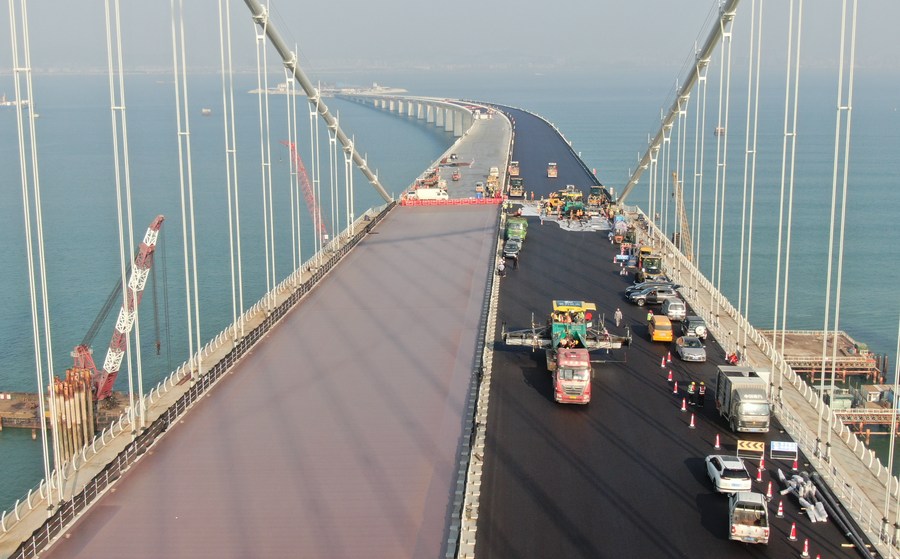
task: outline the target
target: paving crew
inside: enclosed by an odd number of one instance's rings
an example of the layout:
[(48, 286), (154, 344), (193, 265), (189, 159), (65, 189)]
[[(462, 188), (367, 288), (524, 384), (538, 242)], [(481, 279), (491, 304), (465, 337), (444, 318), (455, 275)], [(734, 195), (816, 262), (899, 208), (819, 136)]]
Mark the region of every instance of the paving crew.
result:
[(696, 399), (697, 389), (697, 385), (695, 381), (691, 381), (689, 385), (687, 390), (688, 398), (688, 404), (695, 407), (697, 403)]
[(699, 384), (697, 395), (698, 393), (698, 398), (697, 403), (700, 407), (704, 407), (705, 403), (705, 399), (706, 389), (705, 382), (701, 381), (700, 386)]

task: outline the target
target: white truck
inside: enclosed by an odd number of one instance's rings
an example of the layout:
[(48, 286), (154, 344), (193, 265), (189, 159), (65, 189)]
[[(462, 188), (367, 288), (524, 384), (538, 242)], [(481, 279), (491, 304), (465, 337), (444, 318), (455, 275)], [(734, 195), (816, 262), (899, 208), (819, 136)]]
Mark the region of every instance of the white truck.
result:
[(728, 366), (719, 366), (715, 390), (716, 407), (720, 414), (729, 424), (733, 432), (769, 432), (771, 412), (768, 399), (770, 372), (756, 370), (750, 367)]
[(749, 543), (755, 543), (768, 544), (770, 531), (768, 521), (767, 505), (765, 495), (753, 492), (736, 492), (729, 495), (729, 539)]
[(447, 190), (443, 188), (427, 188), (421, 187), (409, 192), (408, 198), (420, 200), (449, 200), (449, 196)]

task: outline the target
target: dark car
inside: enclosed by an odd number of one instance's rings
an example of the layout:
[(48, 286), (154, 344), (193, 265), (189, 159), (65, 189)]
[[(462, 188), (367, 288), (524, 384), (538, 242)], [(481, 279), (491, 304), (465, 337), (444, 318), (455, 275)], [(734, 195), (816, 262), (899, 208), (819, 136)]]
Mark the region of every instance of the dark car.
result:
[(643, 306), (647, 304), (662, 304), (665, 300), (673, 298), (681, 298), (676, 290), (669, 287), (651, 287), (642, 291), (630, 293), (628, 296), (629, 301), (639, 306)]
[(505, 242), (503, 250), (503, 254), (505, 258), (518, 258), (520, 251), (522, 247), (522, 243), (520, 239), (516, 238), (510, 238)]
[(629, 286), (625, 290), (626, 294), (642, 290), (653, 287), (669, 287), (673, 289), (679, 289), (681, 286), (668, 281), (647, 281), (645, 282), (635, 283)]
[(690, 315), (685, 318), (681, 326), (683, 336), (694, 336), (703, 340), (707, 339), (708, 333), (708, 329), (703, 318), (695, 315)]

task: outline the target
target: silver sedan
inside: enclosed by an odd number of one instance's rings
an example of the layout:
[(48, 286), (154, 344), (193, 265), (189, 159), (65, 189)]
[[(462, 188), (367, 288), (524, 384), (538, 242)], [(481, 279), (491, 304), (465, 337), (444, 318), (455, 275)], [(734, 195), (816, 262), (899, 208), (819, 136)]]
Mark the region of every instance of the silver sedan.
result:
[(683, 361), (705, 362), (707, 357), (705, 347), (702, 342), (698, 337), (690, 336), (683, 336), (675, 339), (675, 347), (676, 353)]

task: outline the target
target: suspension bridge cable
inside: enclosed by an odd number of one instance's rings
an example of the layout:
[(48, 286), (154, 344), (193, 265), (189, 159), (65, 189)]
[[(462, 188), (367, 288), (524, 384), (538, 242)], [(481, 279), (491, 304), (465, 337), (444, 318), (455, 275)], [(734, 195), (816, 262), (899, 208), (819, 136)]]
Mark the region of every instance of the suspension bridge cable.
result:
[(223, 124), (225, 147), (226, 192), (229, 236), (229, 257), (232, 297), (232, 323), (235, 328), (233, 339), (244, 336), (244, 311), (241, 257), (237, 146), (236, 141), (234, 96), (234, 77), (232, 53), (232, 39), (230, 13), (231, 9), (230, 0), (218, 0), (219, 22), (220, 59), (222, 90)]
[[(186, 75), (186, 50), (184, 41), (183, 4), (182, 0), (174, 0), (170, 0), (173, 67), (179, 170), (180, 196), (183, 238), (185, 286), (188, 338), (190, 360), (189, 364), (193, 381), (201, 374), (202, 356), (199, 351), (200, 337), (199, 293), (197, 267), (195, 212), (192, 178), (190, 133)], [(195, 340), (198, 350), (197, 354), (194, 353)]]
[[(47, 412), (44, 397), (43, 362), (46, 357), (51, 424), (58, 425), (56, 397), (53, 387), (53, 361), (52, 356), (49, 308), (46, 304), (46, 268), (43, 261), (42, 250), (43, 241), (42, 228), (39, 224), (33, 234), (31, 203), (35, 204), (35, 215), (40, 207), (40, 184), (37, 161), (36, 129), (34, 125), (35, 101), (32, 88), (27, 6), (27, 2), (23, 0), (17, 12), (15, 0), (9, 2), (11, 52), (14, 66), (14, 88), (16, 108), (21, 109), (28, 100), (28, 136), (26, 138), (25, 111), (16, 110), (16, 116), (22, 195), (26, 255), (36, 379), (40, 417), (47, 417)], [(52, 508), (56, 502), (62, 501), (62, 487), (61, 466), (53, 469), (55, 476), (51, 478), (50, 455), (52, 451), (54, 465), (60, 465), (58, 430), (54, 428), (49, 441), (46, 422), (41, 420), (41, 435), (42, 459), (47, 487), (47, 501)], [(41, 354), (42, 343), (41, 328), (41, 317), (43, 319), (46, 356)], [(43, 309), (39, 309), (37, 292), (39, 282), (44, 304)], [(35, 269), (35, 243), (39, 249), (38, 273)], [(56, 479), (57, 499), (53, 498), (53, 483)], [(21, 38), (17, 23), (20, 19), (22, 28)], [(23, 80), (27, 98), (23, 98)]]
[[(840, 315), (842, 300), (843, 270), (848, 192), (853, 95), (855, 60), (856, 30), (856, 4), (855, 0), (850, 28), (849, 60), (846, 87), (844, 83), (845, 47), (845, 40), (847, 24), (846, 0), (843, 3), (840, 59), (836, 122), (835, 155), (833, 184), (838, 182), (838, 166), (842, 166), (841, 189), (841, 204), (839, 220), (840, 228), (838, 240), (835, 303), (833, 335), (837, 337), (840, 326)], [(831, 386), (833, 392), (837, 353), (837, 342), (832, 347), (832, 356)], [(843, 149), (841, 150), (839, 134), (841, 130), (841, 116), (845, 119), (843, 127)], [(826, 444), (826, 454), (830, 448), (832, 433), (829, 429)], [(847, 90), (846, 104), (843, 99), (843, 90), (845, 86)]]
[[(787, 329), (787, 312), (789, 288), (790, 264), (792, 237), (793, 207), (796, 163), (796, 154), (799, 106), (800, 57), (802, 32), (803, 12), (803, 0), (798, 1), (796, 38), (797, 46), (795, 54), (796, 58), (793, 68), (794, 75), (792, 108), (791, 112), (790, 149), (787, 174), (788, 191), (787, 195), (788, 199), (785, 247), (785, 258), (784, 281), (781, 318), (781, 335), (780, 353), (784, 355), (786, 340), (785, 333)], [(780, 383), (783, 383), (783, 368), (783, 364)]]
[(763, 28), (763, 0), (753, 0), (751, 7), (751, 16), (748, 73), (748, 94), (745, 145), (744, 178), (742, 202), (741, 246), (738, 294), (739, 292), (738, 309), (744, 319), (738, 326), (741, 333), (740, 344), (745, 355), (749, 325), (750, 301), (750, 286), (754, 216), (755, 188), (758, 141), (759, 105), (762, 32)]
[[(786, 180), (788, 161), (788, 146), (792, 133), (788, 130), (790, 118), (791, 80), (795, 34), (795, 0), (791, 0), (788, 6), (789, 13), (788, 18), (786, 55), (785, 92), (783, 127), (782, 161), (780, 183), (778, 232), (775, 283), (775, 295), (774, 299), (772, 344), (773, 348), (779, 348), (779, 305), (782, 294), (787, 288), (781, 283), (782, 271), (782, 258), (784, 251), (784, 237), (785, 233), (784, 224)], [(784, 378), (784, 364), (776, 361), (775, 353), (772, 357), (772, 364), (773, 372), (777, 364), (779, 373), (779, 400)]]
[(266, 29), (267, 20), (262, 22), (256, 30), (256, 66), (258, 101), (259, 144), (260, 164), (260, 180), (262, 195), (264, 245), (266, 277), (266, 300), (268, 305), (272, 304), (270, 297), (274, 282), (274, 253), (271, 244), (273, 242), (270, 221), (270, 203), (269, 198), (271, 193), (268, 168), (270, 164), (269, 153), (266, 148), (267, 142), (270, 135), (268, 108), (268, 85)]
[[(112, 4), (108, 0), (104, 3), (105, 9), (108, 85), (109, 93), (116, 207), (118, 231), (120, 280), (122, 287), (122, 307), (126, 313), (134, 313), (137, 367), (140, 371), (140, 353), (138, 311), (134, 292), (126, 287), (130, 255), (135, 254), (133, 236), (133, 225), (128, 157), (125, 91), (124, 80), (120, 8), (118, 0), (113, 0)], [(143, 425), (143, 404), (138, 411), (135, 407), (135, 385), (131, 351), (131, 335), (125, 335), (125, 346), (129, 404), (128, 413), (133, 433), (137, 422), (136, 411), (140, 416)], [(127, 220), (127, 231), (124, 229)]]
[[(692, 230), (697, 232), (693, 248), (696, 256), (696, 266), (700, 270), (702, 234), (701, 234), (702, 222), (704, 163), (706, 128), (708, 70), (709, 66), (709, 58), (702, 59), (698, 58), (695, 69), (698, 88), (697, 105), (697, 112), (695, 124), (695, 146), (693, 192), (695, 210), (692, 214), (692, 220), (696, 219), (696, 223), (692, 223)], [(693, 284), (696, 291), (697, 282), (696, 277)]]
[[(291, 234), (291, 245), (292, 269), (296, 270), (297, 266), (298, 242), (299, 196), (299, 192), (297, 188), (298, 178), (298, 171), (294, 156), (289, 158), (288, 173)], [(287, 135), (289, 152), (292, 156), (296, 152), (297, 142), (293, 111), (294, 92), (293, 87), (293, 81), (289, 71), (285, 67), (285, 90)]]

